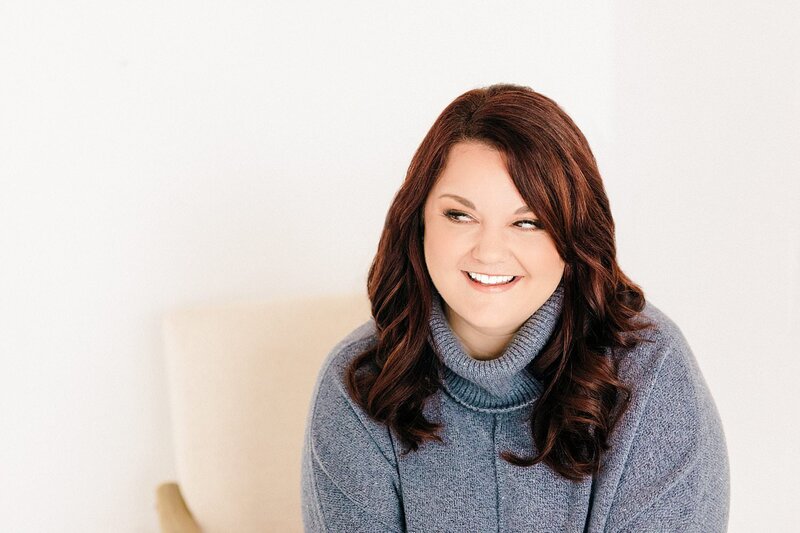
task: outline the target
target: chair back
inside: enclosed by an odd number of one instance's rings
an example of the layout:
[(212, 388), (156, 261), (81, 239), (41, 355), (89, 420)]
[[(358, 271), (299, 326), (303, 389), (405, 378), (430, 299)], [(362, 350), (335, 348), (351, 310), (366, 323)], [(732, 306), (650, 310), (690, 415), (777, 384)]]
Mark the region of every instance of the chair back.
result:
[(355, 294), (255, 304), (233, 304), (175, 309), (166, 312), (163, 319), (163, 335), (168, 378), (177, 481), (187, 506), (205, 533), (227, 532), (302, 531), (300, 500), (300, 474), (301, 452), (309, 402), (320, 366), (334, 345), (348, 333), (371, 318), (369, 299), (364, 295)]

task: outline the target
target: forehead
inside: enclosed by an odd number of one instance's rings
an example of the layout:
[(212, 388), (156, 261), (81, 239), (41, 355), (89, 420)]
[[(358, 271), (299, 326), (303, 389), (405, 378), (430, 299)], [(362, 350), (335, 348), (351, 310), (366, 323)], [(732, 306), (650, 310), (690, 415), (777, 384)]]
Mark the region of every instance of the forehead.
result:
[(475, 141), (464, 141), (455, 144), (451, 147), (447, 155), (444, 167), (437, 183), (447, 183), (457, 181), (469, 181), (473, 180), (482, 181), (495, 178), (510, 178), (506, 165), (505, 159), (502, 153), (496, 149), (483, 143)]
[(480, 208), (482, 204), (486, 206), (524, 203), (507, 169), (504, 155), (498, 150), (483, 143), (472, 141), (458, 142), (450, 148), (445, 165), (430, 193), (431, 199), (438, 199), (443, 194), (453, 194), (468, 198)]

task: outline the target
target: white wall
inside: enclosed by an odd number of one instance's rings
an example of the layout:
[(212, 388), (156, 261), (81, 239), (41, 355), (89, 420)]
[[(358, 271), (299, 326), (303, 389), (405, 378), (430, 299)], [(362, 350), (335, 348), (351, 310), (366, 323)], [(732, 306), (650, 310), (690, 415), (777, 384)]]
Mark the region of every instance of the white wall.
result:
[(798, 330), (800, 259), (797, 226), (797, 157), (797, 70), (789, 62), (792, 39), (788, 0), (754, 13), (725, 4), (646, 9), (633, 3), (521, 2), (490, 5), (483, 2), (409, 2), (382, 8), (343, 3), (281, 7), (265, 2), (8, 2), (0, 4), (0, 299), (0, 531), (157, 531), (153, 497), (156, 484), (174, 477), (159, 326), (161, 312), (174, 305), (362, 290), (386, 211), (418, 143), (442, 108), (464, 90), (502, 80), (526, 84), (557, 100), (583, 129), (601, 165), (617, 221), (621, 265), (686, 331), (717, 400), (728, 434), (734, 486), (731, 531), (749, 531), (756, 522), (770, 531), (788, 528), (789, 469), (798, 463), (775, 433), (792, 431), (778, 422), (790, 416), (789, 377), (798, 370), (788, 332)]
[(730, 532), (796, 530), (794, 478), (800, 473), (797, 421), (800, 317), (800, 104), (800, 40), (800, 5), (796, 2), (630, 2), (614, 4), (614, 140), (612, 148), (612, 209), (616, 209), (621, 263), (682, 328), (691, 344), (720, 410), (728, 442), (732, 482)]

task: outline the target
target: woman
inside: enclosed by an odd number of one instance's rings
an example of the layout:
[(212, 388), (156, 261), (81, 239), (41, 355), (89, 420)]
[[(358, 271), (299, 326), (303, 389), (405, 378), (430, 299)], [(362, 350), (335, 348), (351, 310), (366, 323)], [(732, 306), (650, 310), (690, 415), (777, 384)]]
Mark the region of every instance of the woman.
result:
[(556, 103), (526, 87), (504, 84), (469, 91), (452, 102), (435, 121), (413, 158), (405, 180), (391, 205), (367, 283), (373, 317), (333, 348), (319, 374), (307, 420), (302, 470), (303, 517), (306, 531), (354, 532), (359, 531), (479, 532), (488, 531), (725, 531), (728, 517), (729, 473), (725, 439), (718, 412), (691, 350), (679, 328), (621, 271), (616, 261), (613, 218), (593, 154), (580, 130)]

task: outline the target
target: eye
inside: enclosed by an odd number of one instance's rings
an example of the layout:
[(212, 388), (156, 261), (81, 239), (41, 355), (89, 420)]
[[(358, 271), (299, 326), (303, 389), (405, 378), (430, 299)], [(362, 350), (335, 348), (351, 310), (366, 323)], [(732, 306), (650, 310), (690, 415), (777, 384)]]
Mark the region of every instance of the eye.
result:
[[(448, 210), (443, 213), (445, 217), (446, 217), (456, 223), (462, 224), (468, 222), (468, 220), (461, 220), (462, 216), (471, 219), (471, 216), (463, 212), (455, 210)], [(543, 225), (537, 220), (528, 219), (515, 222), (515, 225), (523, 224), (527, 226), (517, 226), (528, 231), (534, 231), (537, 229), (543, 229)]]
[(453, 210), (448, 210), (444, 212), (444, 216), (453, 221), (457, 223), (463, 223), (467, 222), (463, 220), (458, 220), (459, 217), (467, 217), (472, 218), (465, 213), (459, 211)]
[(523, 229), (535, 230), (536, 229), (543, 229), (543, 227), (542, 223), (537, 220), (522, 220), (515, 223), (516, 224), (528, 224), (529, 226)]

